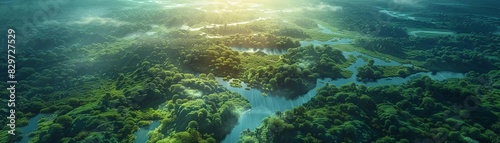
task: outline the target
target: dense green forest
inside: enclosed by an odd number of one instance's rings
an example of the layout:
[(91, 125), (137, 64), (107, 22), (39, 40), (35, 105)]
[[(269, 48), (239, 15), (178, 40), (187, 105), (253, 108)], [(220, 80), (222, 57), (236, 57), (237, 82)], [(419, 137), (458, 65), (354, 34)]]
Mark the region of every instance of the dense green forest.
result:
[[(485, 0), (469, 7), (422, 1), (413, 6), (392, 1), (300, 0), (283, 0), (275, 1), (255, 0), (242, 2), (173, 0), (168, 2), (135, 0), (127, 1), (89, 1), (55, 2), (53, 9), (32, 1), (10, 2), (0, 5), (0, 17), (0, 27), (13, 28), (18, 36), (16, 56), (16, 76), (18, 91), (16, 95), (16, 135), (0, 134), (0, 141), (19, 142), (26, 134), (31, 142), (56, 142), (69, 143), (78, 142), (133, 143), (137, 138), (134, 133), (155, 121), (160, 123), (159, 127), (151, 129), (147, 137), (149, 142), (173, 142), (208, 143), (223, 142), (237, 125), (246, 124), (237, 121), (254, 107), (249, 97), (226, 88), (217, 79), (231, 80), (231, 86), (240, 88), (244, 82), (247, 90), (256, 89), (266, 98), (284, 97), (286, 101), (305, 100), (304, 104), (282, 112), (271, 108), (266, 110), (274, 113), (263, 119), (259, 128), (242, 131), (239, 141), (247, 143), (258, 142), (423, 142), (431, 140), (438, 142), (499, 142), (500, 90), (500, 50), (499, 19), (496, 15), (500, 10)], [(418, 73), (429, 71), (436, 73), (444, 71), (466, 74), (464, 78), (437, 81), (425, 76), (412, 79), (402, 85), (385, 85), (378, 79), (393, 77), (406, 78)], [(316, 87), (318, 79), (338, 80), (353, 77), (357, 80), (378, 85), (372, 87), (351, 83), (340, 86), (328, 84), (318, 89), (310, 100), (301, 98)], [(284, 52), (275, 55), (237, 51), (231, 48), (243, 48), (279, 50)], [(34, 116), (47, 115), (37, 121), (33, 132), (22, 132), (21, 128), (27, 125)], [(394, 66), (376, 65), (374, 58), (402, 63)], [(350, 70), (346, 68), (355, 64), (359, 58), (367, 63)], [(346, 52), (358, 52), (367, 56), (347, 56)], [(7, 58), (1, 58), (0, 67), (7, 67)], [(8, 115), (10, 110), (2, 106), (1, 115)], [(11, 128), (3, 125), (0, 130), (5, 133)], [(340, 40), (352, 40), (352, 43), (334, 43)], [(8, 98), (0, 98), (1, 103), (6, 106)], [(37, 17), (37, 11), (45, 12), (46, 16)], [(9, 95), (9, 90), (0, 90), (0, 94)], [(0, 120), (0, 124), (6, 125), (9, 120)], [(2, 84), (0, 88), (6, 89), (10, 85)], [(7, 76), (1, 76), (0, 80), (7, 81)]]
[(416, 73), (426, 71), (425, 69), (420, 68), (413, 66), (409, 67), (403, 66), (378, 66), (374, 65), (374, 61), (373, 59), (369, 59), (367, 65), (360, 67), (357, 68), (357, 75), (358, 80), (362, 80), (366, 81), (375, 80), (382, 78), (393, 77), (406, 77)]
[[(164, 140), (185, 140), (182, 135), (186, 134), (196, 136), (195, 142), (219, 142), (231, 128), (222, 128), (218, 126), (235, 124), (240, 112), (250, 108), (249, 102), (240, 95), (228, 91), (218, 85), (213, 74), (202, 74), (198, 76), (183, 72), (176, 66), (180, 63), (175, 57), (181, 54), (181, 50), (157, 43), (131, 42), (114, 38), (101, 43), (85, 45), (80, 47), (76, 44), (68, 43), (50, 50), (34, 48), (18, 54), (35, 58), (21, 57), (18, 61), (27, 65), (34, 65), (19, 69), (19, 76), (24, 77), (19, 84), (28, 90), (21, 92), (18, 99), (20, 104), (18, 110), (19, 126), (27, 125), (27, 119), (38, 113), (46, 113), (58, 116), (40, 121), (39, 130), (30, 134), (35, 142), (85, 142), (95, 140), (106, 142), (133, 142), (134, 137), (132, 133), (142, 126), (153, 120), (161, 120), (163, 128), (154, 135), (172, 137)], [(39, 42), (41, 46), (51, 46), (57, 41), (40, 33), (32, 42)], [(52, 29), (48, 28), (47, 33), (54, 31), (64, 31), (65, 27), (56, 27)], [(83, 32), (67, 35), (85, 37), (87, 33)], [(20, 139), (9, 136), (8, 141)], [(54, 55), (68, 55), (62, 58)], [(35, 57), (48, 57), (42, 60)], [(31, 44), (20, 43), (26, 46)]]
[(341, 51), (328, 46), (325, 47), (321, 46), (314, 47), (310, 45), (306, 47), (289, 49), (287, 53), (274, 65), (260, 66), (246, 70), (242, 78), (243, 81), (252, 87), (255, 86), (260, 89), (270, 93), (278, 93), (275, 95), (283, 95), (288, 98), (295, 98), (306, 93), (314, 87), (317, 78), (331, 78), (335, 79), (338, 78), (349, 77), (353, 73), (340, 69), (346, 67), (351, 64), (353, 60), (348, 60), (343, 56)]
[[(445, 82), (434, 81), (427, 77), (421, 77), (403, 85), (395, 86), (380, 86), (368, 88), (364, 85), (348, 84), (337, 87), (333, 85), (325, 86), (318, 90), (318, 94), (306, 104), (284, 112), (276, 112), (273, 116), (265, 118), (260, 126), (253, 131), (247, 130), (243, 132), (240, 142), (320, 142), (324, 141), (343, 142), (418, 142), (430, 139), (436, 141), (465, 142), (477, 141), (482, 142), (498, 142), (500, 138), (497, 133), (500, 132), (500, 125), (497, 120), (499, 116), (498, 101), (490, 101), (498, 97), (500, 82), (490, 83), (485, 86), (474, 78), (449, 80)], [(500, 72), (496, 70), (479, 76), (489, 80), (498, 78)], [(477, 95), (478, 90), (482, 95)], [(470, 73), (476, 76), (477, 73)]]
[(440, 71), (445, 70), (452, 71), (465, 72), (470, 71), (487, 72), (494, 69), (498, 69), (499, 58), (493, 58), (500, 53), (496, 48), (500, 42), (500, 36), (497, 35), (472, 34), (474, 35), (467, 35), (450, 37), (450, 36), (431, 38), (385, 38), (363, 39), (356, 40), (356, 44), (365, 49), (390, 55), (395, 57), (402, 58), (409, 60), (422, 61), (421, 66), (433, 71)]

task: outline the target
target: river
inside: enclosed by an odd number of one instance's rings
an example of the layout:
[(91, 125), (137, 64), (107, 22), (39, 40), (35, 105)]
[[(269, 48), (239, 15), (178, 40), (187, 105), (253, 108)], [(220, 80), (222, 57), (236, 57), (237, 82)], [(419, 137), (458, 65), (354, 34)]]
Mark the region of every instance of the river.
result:
[(136, 138), (134, 142), (135, 143), (146, 143), (148, 140), (149, 139), (148, 132), (155, 130), (158, 126), (159, 128), (160, 122), (158, 121), (153, 121), (151, 124), (144, 127), (138, 128), (140, 129), (133, 134), (137, 137)]
[(455, 32), (443, 31), (433, 31), (421, 30), (417, 30), (415, 31), (410, 31), (409, 30), (408, 35), (414, 36), (418, 36), (418, 33), (429, 34), (444, 35), (452, 35), (456, 34)]
[[(246, 90), (247, 85), (242, 82), (242, 88), (230, 87), (230, 81), (224, 81), (222, 77), (217, 78), (218, 83), (229, 90), (240, 94), (250, 101), (251, 107), (253, 108), (241, 114), (238, 123), (222, 142), (225, 143), (234, 143), (238, 141), (241, 132), (246, 129), (251, 129), (253, 130), (260, 125), (262, 119), (271, 115), (278, 111), (284, 112), (286, 110), (292, 109), (307, 102), (315, 95), (318, 88), (322, 87), (327, 83), (338, 86), (352, 82), (365, 85), (369, 87), (380, 85), (386, 85), (391, 84), (395, 85), (404, 83), (414, 78), (417, 78), (421, 76), (428, 76), (432, 79), (441, 81), (450, 78), (462, 78), (465, 76), (461, 73), (445, 72), (440, 72), (433, 74), (430, 72), (423, 72), (411, 75), (405, 78), (397, 77), (384, 78), (371, 82), (362, 82), (356, 80), (357, 68), (368, 64), (362, 58), (358, 58), (353, 64), (345, 69), (353, 72), (353, 74), (350, 78), (333, 80), (328, 78), (326, 79), (317, 79), (316, 87), (308, 92), (307, 94), (293, 100), (288, 100), (281, 96), (276, 96), (270, 95), (266, 96), (262, 96), (262, 92), (256, 89)], [(375, 65), (388, 66), (413, 66), (410, 64), (403, 64), (393, 61), (387, 61), (372, 57), (359, 52), (343, 52), (343, 54), (346, 58), (351, 55), (355, 57), (363, 56), (374, 60)], [(326, 41), (320, 41), (316, 40), (310, 41), (300, 41), (301, 45), (303, 46), (312, 44), (316, 46), (323, 45), (329, 45), (350, 44), (354, 41), (351, 39), (343, 39), (337, 38)], [(233, 50), (241, 52), (249, 52), (251, 53), (260, 51), (270, 55), (283, 55), (287, 50), (282, 50), (266, 48), (251, 48), (231, 47)], [(145, 137), (140, 137), (136, 138), (145, 141), (147, 140), (147, 132), (155, 129), (153, 127), (148, 129), (143, 129), (142, 133)]]
[[(356, 81), (357, 68), (368, 64), (360, 56), (371, 58), (375, 61), (373, 65), (390, 66), (413, 66), (410, 64), (402, 64), (395, 61), (391, 61), (383, 60), (369, 56), (359, 52), (353, 51), (355, 52), (343, 52), (343, 54), (346, 58), (350, 56), (358, 57), (354, 63), (345, 69), (353, 72), (352, 76), (348, 78), (337, 79), (333, 80), (328, 78), (324, 79), (317, 79), (316, 83), (316, 87), (309, 91), (308, 93), (293, 100), (286, 99), (281, 96), (272, 96), (274, 95), (262, 96), (261, 90), (254, 89), (246, 90), (247, 85), (242, 82), (242, 88), (230, 87), (230, 81), (224, 81), (222, 77), (215, 78), (218, 83), (229, 90), (240, 94), (250, 101), (252, 108), (242, 113), (238, 119), (238, 123), (222, 142), (225, 143), (234, 143), (238, 141), (241, 132), (246, 129), (250, 129), (253, 130), (260, 125), (262, 120), (278, 111), (284, 112), (286, 110), (292, 109), (307, 102), (316, 95), (316, 90), (321, 87), (325, 86), (327, 83), (338, 86), (353, 82), (353, 83), (365, 85), (369, 87), (380, 85), (393, 85), (402, 84), (412, 79), (424, 76), (428, 76), (432, 79), (441, 81), (450, 78), (463, 78), (464, 74), (460, 73), (446, 72), (438, 72), (434, 74), (430, 72), (422, 72), (414, 74), (404, 78), (400, 77), (395, 77), (383, 78), (376, 81), (368, 82)], [(314, 45), (326, 45), (350, 44), (354, 41), (351, 39), (342, 39), (338, 38), (327, 41), (320, 41), (316, 40), (310, 41), (300, 41), (302, 46), (311, 44)], [(147, 133), (153, 130), (159, 126), (159, 122), (155, 121), (149, 126), (144, 127), (135, 133), (136, 137), (135, 143), (139, 143), (146, 142), (148, 139)], [(238, 48), (232, 47), (233, 50), (243, 52), (254, 52), (261, 51), (267, 54), (276, 55), (284, 54), (287, 51), (281, 50), (272, 50), (268, 48), (255, 49), (251, 48)]]
[(215, 28), (225, 26), (233, 26), (247, 24), (258, 21), (264, 21), (262, 20), (272, 19), (269, 17), (261, 17), (251, 20), (239, 22), (230, 23), (226, 24), (213, 24), (201, 27), (195, 28), (185, 25), (181, 26), (181, 28), (179, 29), (193, 31), (198, 31), (204, 28)]
[(300, 43), (302, 46), (311, 45), (317, 46), (324, 45), (331, 45), (348, 44), (352, 44), (353, 42), (353, 40), (351, 39), (335, 38), (327, 41), (320, 41), (316, 40), (308, 41), (300, 41)]
[(384, 10), (379, 10), (379, 12), (384, 13), (392, 17), (405, 19), (416, 20), (416, 18), (412, 16), (409, 15), (411, 14), (404, 14), (399, 12), (387, 10), (383, 9)]
[[(288, 100), (281, 96), (276, 96), (270, 95), (266, 96), (262, 96), (262, 92), (256, 89), (244, 90), (248, 86), (244, 83), (241, 83), (242, 87), (240, 88), (231, 87), (229, 83), (231, 81), (224, 81), (223, 78), (217, 78), (218, 83), (229, 90), (236, 92), (248, 99), (252, 107), (251, 109), (241, 114), (238, 123), (222, 142), (225, 143), (234, 143), (238, 141), (241, 132), (246, 129), (250, 129), (253, 130), (260, 125), (262, 120), (278, 111), (284, 112), (286, 110), (292, 109), (307, 102), (316, 95), (316, 90), (321, 87), (325, 86), (327, 83), (338, 86), (352, 82), (370, 87), (380, 85), (395, 85), (404, 83), (414, 78), (417, 78), (421, 76), (428, 76), (432, 79), (441, 81), (450, 78), (463, 78), (465, 74), (449, 72), (437, 72), (435, 75), (430, 72), (423, 72), (411, 75), (405, 78), (397, 77), (384, 78), (371, 82), (356, 81), (357, 67), (363, 66), (367, 64), (363, 59), (359, 58), (352, 65), (346, 68), (354, 73), (350, 78), (331, 80), (333, 79), (317, 79), (315, 88), (311, 90), (306, 94), (294, 100)], [(375, 65), (392, 66), (403, 65), (394, 61), (387, 62), (379, 59), (368, 56), (358, 52), (344, 52), (344, 56), (352, 55), (358, 57), (356, 56), (360, 55), (375, 59)]]
[(337, 34), (339, 33), (335, 33), (326, 27), (320, 24), (318, 24), (316, 25), (320, 28), (320, 32), (324, 33), (325, 34)]
[(48, 117), (51, 115), (49, 114), (37, 114), (37, 115), (29, 119), (28, 123), (29, 124), (25, 126), (20, 128), (20, 129), (22, 133), (22, 140), (17, 143), (28, 143), (28, 142), (30, 139), (29, 134), (34, 131), (36, 131), (39, 121), (42, 117)]

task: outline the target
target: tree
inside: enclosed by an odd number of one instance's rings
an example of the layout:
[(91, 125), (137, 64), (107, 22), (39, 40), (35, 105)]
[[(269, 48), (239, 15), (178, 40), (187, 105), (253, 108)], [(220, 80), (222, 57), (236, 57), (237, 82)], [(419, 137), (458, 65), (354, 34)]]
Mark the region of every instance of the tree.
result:
[(306, 111), (306, 108), (304, 106), (300, 106), (294, 109), (294, 115), (298, 116), (301, 117), (299, 116), (304, 116)]
[[(69, 104), (67, 105), (73, 106), (71, 107), (75, 108), (79, 106), (82, 105), (82, 101), (80, 99), (76, 98), (70, 98), (67, 103)], [(107, 96), (109, 93), (106, 93)], [(110, 94), (109, 96), (111, 96)]]
[(183, 75), (179, 73), (176, 73), (174, 76), (174, 80), (177, 81), (179, 81), (183, 79)]
[(68, 126), (72, 125), (73, 119), (71, 116), (65, 115), (63, 115), (61, 116), (56, 119), (56, 123), (58, 123), (65, 126), (66, 127), (70, 127)]
[(205, 79), (206, 77), (207, 79), (207, 75), (203, 73), (201, 73), (200, 75), (199, 73), (199, 78)]
[(198, 127), (198, 123), (195, 121), (190, 121), (188, 124), (188, 128), (197, 129)]
[(63, 105), (59, 107), (59, 111), (62, 112), (59, 114), (64, 114), (69, 112), (69, 111), (73, 110), (73, 106), (72, 108), (70, 105)]
[(208, 111), (204, 108), (203, 108), (199, 110), (198, 113), (198, 118), (201, 119), (205, 119), (208, 115)]
[(435, 105), (435, 104), (434, 100), (430, 97), (424, 97), (422, 100), (421, 106), (425, 108), (430, 109), (434, 107)]
[(277, 138), (273, 138), (275, 139), (278, 139), (282, 133), (285, 128), (286, 128), (285, 124), (286, 124), (282, 119), (273, 117), (271, 118), (269, 118), (268, 123), (268, 128), (271, 133), (273, 133), (271, 134)]
[(52, 125), (51, 123), (48, 133), (51, 141), (52, 139), (53, 141), (59, 139), (60, 137), (64, 135), (64, 126), (58, 123), (53, 123)]
[(370, 59), (368, 62), (368, 66), (373, 67), (374, 65), (374, 59)]
[(270, 84), (276, 86), (278, 83), (276, 78), (271, 78), (269, 81)]
[(45, 106), (41, 101), (34, 101), (36, 102), (28, 103), (28, 104), (27, 108), (25, 110), (30, 112), (37, 113), (42, 109), (46, 107)]
[[(103, 96), (101, 103), (102, 104), (102, 108), (107, 108), (105, 107), (109, 106), (109, 104), (112, 99), (112, 97), (110, 93), (106, 93), (105, 96)], [(69, 103), (71, 106), (71, 104), (75, 104), (77, 102), (75, 101), (74, 101), (75, 103)], [(79, 100), (75, 98), (74, 100)]]
[(211, 73), (210, 72), (207, 76), (208, 79), (211, 80), (215, 80), (215, 75)]
[(184, 91), (184, 86), (180, 84), (173, 84), (175, 85), (170, 85), (172, 86), (168, 89), (173, 93), (179, 93)]
[(281, 111), (277, 111), (275, 112), (276, 116), (277, 116), (281, 118), (282, 114), (282, 112)]
[(404, 77), (408, 76), (409, 74), (407, 70), (403, 69), (399, 69), (397, 72), (399, 76)]

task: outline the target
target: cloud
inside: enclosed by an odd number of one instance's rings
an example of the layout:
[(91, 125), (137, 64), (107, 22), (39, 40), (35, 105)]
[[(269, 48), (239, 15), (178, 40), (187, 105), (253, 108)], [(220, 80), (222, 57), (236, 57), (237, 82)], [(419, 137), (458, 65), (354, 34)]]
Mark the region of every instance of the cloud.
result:
[(398, 4), (402, 4), (411, 5), (419, 3), (421, 0), (393, 0), (394, 3)]
[(326, 4), (321, 4), (311, 7), (307, 7), (303, 8), (304, 10), (315, 11), (337, 11), (342, 9), (342, 7), (340, 6), (334, 6)]
[(111, 18), (93, 17), (85, 17), (78, 21), (72, 22), (74, 24), (84, 25), (89, 24), (94, 24), (107, 25), (116, 26), (120, 26), (127, 23), (128, 22), (119, 21)]

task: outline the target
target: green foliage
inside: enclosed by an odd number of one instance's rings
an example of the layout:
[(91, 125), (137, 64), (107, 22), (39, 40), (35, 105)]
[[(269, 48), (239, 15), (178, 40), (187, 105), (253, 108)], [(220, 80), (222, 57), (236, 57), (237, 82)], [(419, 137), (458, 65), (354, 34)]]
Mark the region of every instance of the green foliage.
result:
[(401, 41), (395, 38), (374, 38), (372, 39), (360, 39), (356, 40), (356, 44), (368, 50), (379, 52), (391, 55), (396, 55), (399, 57), (404, 57), (405, 55), (402, 48), (405, 43), (402, 43), (405, 41)]
[[(379, 19), (385, 19), (389, 17), (386, 15), (380, 15), (374, 16), (373, 13), (378, 13), (378, 9), (373, 8), (370, 4), (358, 4), (354, 5), (351, 3), (340, 2), (344, 5), (349, 8), (330, 13), (332, 12), (324, 12), (305, 15), (308, 17), (311, 17), (323, 20), (324, 22), (329, 23), (335, 25), (339, 28), (351, 31), (355, 31), (362, 34), (365, 34), (376, 37), (406, 37), (408, 36), (404, 28), (398, 25), (386, 22)], [(333, 2), (329, 1), (328, 4), (339, 5), (339, 2)]]
[(198, 127), (198, 123), (195, 121), (190, 121), (188, 124), (188, 128), (197, 129)]
[[(240, 95), (228, 92), (216, 84), (215, 76), (241, 79), (250, 85), (265, 90), (300, 95), (315, 86), (316, 78), (333, 78), (350, 77), (349, 73), (341, 70), (353, 62), (344, 58), (338, 46), (331, 47), (327, 46), (294, 48), (300, 46), (296, 38), (302, 39), (311, 37), (304, 30), (314, 37), (320, 37), (311, 32), (317, 28), (317, 22), (328, 23), (338, 28), (358, 32), (365, 35), (355, 35), (366, 39), (354, 40), (365, 50), (370, 50), (420, 62), (416, 64), (431, 70), (474, 71), (485, 73), (498, 68), (499, 36), (489, 34), (493, 29), (495, 23), (482, 17), (464, 17), (446, 13), (437, 14), (430, 19), (444, 19), (443, 25), (422, 21), (392, 19), (390, 23), (374, 19), (370, 14), (379, 13), (377, 9), (358, 4), (354, 8), (345, 2), (330, 1), (324, 3), (343, 6), (342, 10), (334, 12), (310, 12), (315, 10), (307, 10), (300, 14), (289, 16), (281, 14), (282, 18), (291, 20), (289, 25), (268, 20), (234, 26), (221, 26), (217, 28), (202, 28), (205, 33), (225, 35), (220, 39), (207, 39), (200, 36), (200, 32), (175, 29), (182, 25), (197, 27), (210, 23), (221, 24), (253, 20), (263, 15), (240, 11), (215, 13), (189, 8), (147, 8), (115, 9), (82, 25), (80, 20), (70, 21), (46, 22), (34, 25), (34, 31), (24, 34), (17, 46), (22, 47), (16, 60), (20, 66), (16, 78), (24, 90), (17, 95), (20, 105), (16, 113), (18, 126), (27, 124), (29, 118), (39, 113), (52, 113), (51, 117), (40, 120), (36, 131), (30, 134), (32, 142), (133, 142), (133, 132), (150, 120), (161, 120), (161, 128), (151, 135), (151, 142), (219, 142), (229, 133), (236, 122), (240, 113), (250, 108), (250, 104)], [(339, 88), (329, 86), (321, 89), (309, 103), (267, 119), (259, 129), (244, 136), (244, 142), (367, 142), (372, 141), (395, 142), (406, 142), (421, 138), (432, 138), (436, 135), (448, 136), (451, 142), (496, 142), (500, 131), (498, 120), (499, 71), (493, 71), (487, 74), (468, 73), (469, 80), (434, 82), (427, 78), (417, 79), (405, 85), (368, 88), (350, 84)], [(424, 38), (408, 38), (402, 24), (406, 22), (416, 26), (449, 29), (464, 34), (444, 37)], [(235, 46), (288, 49), (288, 53), (282, 56), (259, 55), (255, 54), (241, 55), (225, 46)], [(363, 69), (373, 75), (404, 77), (420, 69), (396, 67), (378, 67), (371, 64), (369, 69)], [(454, 110), (468, 97), (476, 97), (481, 101), (478, 110)], [(70, 13), (74, 6), (113, 5), (117, 3), (105, 1), (72, 2), (67, 9)], [(131, 39), (120, 39), (132, 33), (142, 33), (147, 31), (159, 32), (155, 35), (138, 37)], [(0, 140), (7, 142), (19, 141), (21, 137), (2, 134)], [(12, 17), (31, 13), (29, 5), (26, 12), (13, 13)], [(418, 15), (424, 17), (434, 13), (425, 12)], [(162, 24), (153, 29), (151, 24)], [(192, 73), (201, 73), (197, 79)], [(6, 95), (7, 91), (1, 90), (2, 95)], [(388, 16), (374, 16), (384, 19)], [(458, 129), (454, 126), (458, 124), (462, 126)], [(156, 108), (166, 102), (164, 107)]]
[[(285, 36), (277, 36), (269, 34), (245, 35), (241, 35), (237, 34), (237, 35), (231, 37), (225, 41), (225, 45), (227, 45), (233, 47), (237, 47), (258, 48), (271, 48), (282, 49), (295, 48), (300, 46), (299, 42), (289, 37)], [(289, 34), (287, 33), (281, 33), (284, 34)]]
[[(340, 67), (345, 67), (353, 61), (348, 60), (343, 56), (342, 51), (329, 46), (313, 46), (308, 46), (296, 49), (296, 48), (289, 49), (285, 55), (283, 55), (279, 62), (272, 64), (273, 63), (257, 65), (247, 64), (255, 68), (246, 69), (242, 80), (248, 85), (253, 87), (255, 86), (262, 90), (272, 93), (278, 93), (280, 94), (285, 93), (285, 97), (290, 98), (295, 98), (306, 93), (309, 90), (313, 88), (317, 78), (332, 78), (334, 79), (344, 77), (350, 77), (350, 74), (345, 74), (345, 71), (341, 70)], [(254, 56), (245, 56), (249, 58)], [(256, 61), (256, 59), (247, 59)]]
[(499, 39), (497, 35), (490, 36), (482, 34), (473, 34), (468, 36), (461, 35), (450, 37), (426, 37), (394, 38), (380, 38), (360, 39), (356, 40), (356, 45), (368, 50), (378, 52), (405, 59), (410, 59), (416, 61), (424, 61), (424, 64), (418, 65), (433, 71), (440, 71), (444, 70), (449, 71), (466, 72), (470, 71), (487, 72), (495, 68), (494, 64), (496, 61), (486, 57), (491, 56), (495, 56), (499, 54), (493, 47), (498, 47)]
[(191, 53), (189, 54), (185, 54), (181, 60), (184, 61), (184, 64), (190, 67), (199, 72), (207, 73), (211, 73), (217, 76), (226, 76), (228, 75), (236, 77), (240, 71), (240, 64), (241, 60), (239, 56), (238, 52), (232, 50), (228, 47), (220, 45), (212, 45), (207, 48), (201, 49), (197, 49), (191, 50), (184, 53)]
[(422, 100), (421, 107), (427, 108), (430, 109), (434, 108), (436, 106), (433, 99), (429, 97), (424, 97)]
[(62, 113), (60, 114), (64, 114), (72, 110), (74, 108), (71, 106), (67, 105), (64, 105), (60, 106), (58, 110)]
[(80, 141), (85, 142), (91, 142), (95, 140), (97, 140), (101, 142), (107, 143), (118, 142), (118, 140), (116, 140), (116, 138), (111, 137), (112, 134), (104, 132), (91, 132), (91, 133), (86, 136), (85, 136), (83, 140)]
[(294, 28), (284, 28), (282, 29), (274, 30), (274, 31), (270, 33), (273, 33), (275, 35), (282, 36), (286, 36), (294, 38), (302, 38), (302, 39), (306, 38), (310, 38), (310, 36), (305, 33), (305, 32), (300, 29)]
[(379, 71), (375, 71), (374, 72), (373, 67), (369, 66), (364, 66), (362, 67), (358, 67), (357, 70), (358, 74), (356, 75), (358, 79), (367, 79), (374, 80), (382, 77), (382, 73)]
[(371, 58), (368, 62), (368, 66), (371, 67), (375, 66), (374, 65), (374, 60), (372, 59)]
[(63, 115), (63, 116), (58, 117), (55, 122), (56, 123), (58, 123), (66, 127), (70, 127), (68, 126), (72, 125), (73, 121), (73, 118), (72, 117), (67, 115)]
[[(171, 136), (168, 138), (163, 139), (157, 142), (160, 143), (190, 143), (205, 142), (202, 137), (200, 133), (196, 130), (192, 129), (188, 129), (187, 131), (179, 132), (175, 133)], [(210, 139), (212, 143), (213, 140), (214, 139)], [(207, 140), (209, 140), (208, 138)]]
[[(335, 142), (367, 142), (371, 141), (380, 142), (407, 142), (434, 137), (445, 138), (455, 142), (474, 141), (492, 142), (499, 137), (486, 130), (496, 130), (500, 127), (496, 124), (486, 119), (498, 117), (498, 111), (482, 109), (472, 111), (456, 110), (457, 106), (462, 105), (465, 98), (461, 95), (469, 95), (473, 98), (488, 98), (471, 95), (468, 90), (475, 88), (469, 85), (464, 87), (459, 84), (477, 79), (455, 79), (444, 82), (434, 81), (427, 77), (422, 77), (411, 81), (407, 84), (392, 86), (361, 87), (354, 84), (347, 84), (338, 88), (333, 85), (329, 85), (318, 89), (317, 95), (304, 105), (284, 112), (282, 116), (273, 116), (266, 118), (256, 130), (242, 134), (241, 141), (276, 142), (320, 142), (324, 141)], [(483, 103), (479, 106), (492, 107), (496, 105)], [(473, 117), (473, 113), (480, 116), (489, 116), (486, 118), (479, 118)], [(495, 93), (496, 89), (487, 93)], [(462, 100), (455, 100), (458, 96)], [(490, 138), (485, 138), (486, 134)]]
[(406, 77), (410, 75), (409, 71), (404, 69), (399, 69), (397, 72), (397, 74), (401, 77)]
[(376, 143), (383, 143), (393, 142), (397, 141), (393, 138), (386, 136), (382, 138), (381, 138), (376, 141)]
[(413, 67), (403, 66), (375, 66), (373, 60), (369, 60), (369, 61), (366, 66), (359, 67), (357, 68), (358, 74), (356, 75), (359, 81), (360, 80), (376, 80), (381, 78), (392, 77), (403, 77), (403, 78), (415, 73), (427, 71), (425, 70), (417, 67), (411, 66)]

